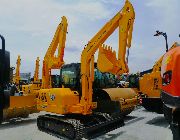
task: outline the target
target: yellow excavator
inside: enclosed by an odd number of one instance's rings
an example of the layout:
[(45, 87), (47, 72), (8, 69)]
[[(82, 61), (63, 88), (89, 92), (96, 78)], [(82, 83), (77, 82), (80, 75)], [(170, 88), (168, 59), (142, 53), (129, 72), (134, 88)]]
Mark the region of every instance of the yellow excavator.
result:
[(143, 73), (139, 79), (139, 90), (142, 94), (140, 95), (142, 96), (141, 100), (141, 104), (146, 110), (155, 112), (160, 113), (162, 113), (162, 103), (160, 97), (161, 88), (162, 84), (162, 80), (160, 72), (161, 72), (161, 68), (162, 58), (164, 57), (161, 57), (154, 65), (152, 69)]
[[(43, 111), (49, 112), (55, 114), (50, 114), (39, 116), (37, 119), (37, 125), (39, 130), (49, 133), (58, 137), (63, 137), (70, 139), (92, 138), (100, 134), (105, 133), (112, 130), (124, 125), (123, 118), (121, 112), (121, 105), (120, 101), (124, 99), (120, 95), (124, 93), (128, 93), (134, 97), (135, 93), (133, 89), (117, 88), (112, 88), (104, 89), (99, 88), (95, 90), (93, 88), (94, 76), (94, 72), (98, 73), (96, 69), (96, 65), (94, 63), (94, 56), (95, 52), (99, 49), (100, 50), (97, 65), (99, 72), (109, 72), (108, 79), (110, 81), (111, 74), (119, 74), (128, 72), (128, 68), (127, 64), (125, 60), (126, 48), (130, 48), (131, 44), (133, 25), (135, 17), (134, 9), (131, 3), (127, 0), (126, 1), (124, 7), (108, 22), (103, 26), (100, 30), (87, 44), (82, 52), (81, 57), (81, 63), (75, 63), (63, 65), (58, 65), (58, 67), (52, 67), (55, 61), (51, 61), (53, 56), (51, 52), (47, 57), (45, 56), (43, 64), (43, 68), (42, 89), (38, 90), (38, 95), (39, 95), (37, 103), (38, 110)], [(119, 27), (119, 54), (118, 59), (116, 59), (116, 52), (112, 51), (112, 49), (103, 45), (105, 41), (114, 31), (114, 30)], [(50, 76), (52, 68), (61, 68), (60, 73), (60, 77), (62, 85), (62, 88), (51, 88)], [(136, 98), (131, 98), (133, 99), (127, 100), (132, 104), (136, 102)], [(49, 63), (51, 67), (47, 67)], [(60, 62), (63, 64), (63, 61)]]
[(17, 89), (16, 84), (19, 84), (20, 76), (19, 77), (20, 61), (20, 57), (18, 56), (17, 66), (15, 78), (15, 84), (13, 85), (9, 85), (10, 81), (10, 53), (6, 51), (5, 50), (5, 41), (4, 37), (0, 35), (0, 36), (2, 40), (2, 50), (0, 50), (1, 53), (0, 54), (1, 59), (0, 60), (0, 75), (1, 73), (0, 82), (0, 123), (4, 121), (8, 120), (12, 118), (21, 117), (27, 117), (29, 114), (37, 112), (36, 104), (36, 96), (33, 95), (23, 96), (19, 93)]
[(22, 91), (24, 95), (31, 94), (36, 94), (36, 91), (40, 89), (41, 87), (41, 82), (39, 78), (39, 65), (40, 67), (39, 62), (40, 62), (39, 57), (37, 57), (36, 62), (36, 64), (33, 78), (30, 84), (26, 85), (22, 85), (21, 88)]
[[(62, 21), (61, 22), (58, 26), (55, 33), (52, 41), (45, 55), (43, 62), (42, 79), (43, 79), (42, 82), (40, 81), (39, 76), (39, 56), (36, 61), (36, 65), (33, 79), (32, 83), (27, 85), (23, 85), (22, 88), (23, 94), (36, 94), (37, 96), (37, 91), (42, 88), (48, 88), (52, 87), (51, 76), (51, 69), (56, 69), (54, 68), (61, 67), (64, 63), (63, 58), (64, 54), (64, 50), (66, 37), (67, 27), (67, 19), (64, 17), (62, 17)], [(57, 48), (58, 50), (58, 55), (56, 56), (54, 56)]]
[[(139, 92), (143, 93), (142, 94), (142, 97), (141, 104), (146, 110), (162, 114), (163, 112), (163, 104), (160, 98), (160, 94), (162, 89), (162, 85), (161, 70), (162, 61), (164, 56), (164, 53), (157, 62), (156, 62), (151, 70), (145, 72), (141, 72), (141, 76), (139, 79)], [(156, 32), (155, 36), (163, 35), (165, 37), (166, 43), (166, 52), (170, 51), (171, 50), (176, 47), (178, 46), (176, 45), (178, 44), (174, 43), (171, 48), (168, 49), (167, 38), (167, 37), (166, 33), (161, 32), (157, 31)]]
[[(36, 91), (40, 89), (41, 87), (41, 82), (39, 78), (39, 58), (37, 58), (36, 62), (36, 66), (35, 70), (32, 84), (26, 85), (22, 85), (23, 93), (24, 94), (20, 94), (20, 91), (21, 90), (17, 89), (16, 85), (21, 85), (20, 80), (20, 60), (21, 62), (20, 56), (18, 56), (16, 70), (16, 72), (14, 80), (15, 84), (8, 87), (8, 86), (10, 82), (10, 53), (7, 51), (5, 51), (5, 41), (4, 37), (0, 35), (0, 36), (2, 40), (2, 49), (0, 49), (0, 80), (0, 123), (7, 120), (18, 117), (27, 117), (29, 114), (39, 112), (37, 109), (37, 96)], [(61, 22), (57, 28), (57, 29), (52, 42), (49, 48), (48, 52), (45, 57), (49, 57), (50, 54), (51, 56), (51, 52), (55, 52), (57, 47), (58, 47), (58, 57), (54, 57), (53, 59), (44, 60), (44, 66), (49, 69), (49, 67), (56, 67), (61, 65), (64, 63), (63, 60), (64, 49), (66, 37), (67, 27), (67, 21), (65, 17), (63, 17)], [(48, 73), (43, 73), (43, 78), (46, 79)], [(47, 87), (48, 86), (44, 80), (43, 86)]]

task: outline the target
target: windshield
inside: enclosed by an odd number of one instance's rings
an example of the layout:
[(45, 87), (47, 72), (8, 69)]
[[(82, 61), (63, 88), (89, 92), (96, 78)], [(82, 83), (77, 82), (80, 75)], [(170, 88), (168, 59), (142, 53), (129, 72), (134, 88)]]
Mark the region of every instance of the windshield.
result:
[[(61, 81), (63, 86), (64, 84), (64, 87), (73, 89), (74, 90), (80, 90), (81, 88), (81, 82), (80, 69), (80, 65), (67, 65), (61, 69)], [(108, 73), (104, 73), (100, 72), (96, 67), (94, 70), (94, 77), (93, 88), (110, 88), (117, 87), (117, 79), (115, 75)]]
[(62, 68), (61, 70), (62, 84), (66, 87), (71, 88), (75, 88), (76, 87), (78, 82), (77, 73), (76, 69), (72, 67), (68, 67), (66, 68)]
[(112, 88), (118, 86), (116, 85), (117, 81), (115, 75), (108, 73), (103, 73), (101, 72), (97, 69), (95, 69), (95, 74), (93, 87), (96, 88)]

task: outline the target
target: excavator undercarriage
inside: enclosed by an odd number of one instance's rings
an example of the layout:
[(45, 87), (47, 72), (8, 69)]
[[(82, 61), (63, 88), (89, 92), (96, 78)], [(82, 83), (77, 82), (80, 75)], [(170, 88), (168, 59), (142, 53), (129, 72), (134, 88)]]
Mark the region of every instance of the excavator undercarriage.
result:
[(124, 122), (121, 115), (116, 115), (116, 117), (112, 115), (112, 116), (106, 113), (92, 113), (94, 114), (83, 116), (85, 115), (77, 114), (78, 115), (74, 114), (61, 116), (53, 115), (46, 114), (46, 115), (39, 116), (37, 120), (37, 125), (39, 129), (40, 130), (60, 138), (76, 139), (87, 138), (93, 138), (108, 132), (124, 125)]

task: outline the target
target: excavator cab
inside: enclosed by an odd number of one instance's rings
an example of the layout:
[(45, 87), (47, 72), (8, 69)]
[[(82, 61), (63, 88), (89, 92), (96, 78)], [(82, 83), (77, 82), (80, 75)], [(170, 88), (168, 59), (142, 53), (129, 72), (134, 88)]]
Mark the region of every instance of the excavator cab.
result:
[(80, 86), (80, 63), (71, 63), (73, 64), (68, 64), (63, 66), (60, 71), (60, 80), (62, 85), (66, 88), (70, 88), (71, 90), (80, 91), (81, 87)]
[(62, 87), (60, 81), (60, 75), (56, 75), (58, 74), (54, 75), (51, 75), (51, 82), (52, 88), (58, 88)]
[(139, 89), (139, 75), (137, 74), (132, 74), (128, 76), (127, 80), (129, 83), (128, 87), (131, 88), (135, 88)]
[[(72, 90), (79, 91), (77, 92), (81, 93), (81, 82), (80, 67), (80, 63), (70, 63), (72, 64), (67, 64), (63, 66), (62, 67), (60, 71), (60, 85), (62, 85), (66, 88), (70, 88)], [(117, 83), (118, 81), (115, 75), (108, 73), (103, 73), (99, 71), (97, 67), (97, 63), (94, 63), (94, 78), (93, 87), (94, 91), (96, 89), (111, 88), (115, 88), (117, 87)]]

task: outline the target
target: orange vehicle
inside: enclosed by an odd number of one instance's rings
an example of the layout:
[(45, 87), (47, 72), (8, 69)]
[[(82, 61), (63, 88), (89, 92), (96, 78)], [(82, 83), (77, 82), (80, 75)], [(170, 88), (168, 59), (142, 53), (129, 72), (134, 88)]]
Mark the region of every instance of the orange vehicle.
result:
[(165, 118), (167, 119), (171, 126), (173, 134), (174, 134), (174, 139), (178, 139), (179, 140), (180, 136), (180, 45), (177, 43), (175, 43), (177, 47), (169, 51), (164, 55), (161, 68), (161, 75), (163, 84), (162, 85), (161, 99), (162, 99), (164, 107), (163, 108)]

